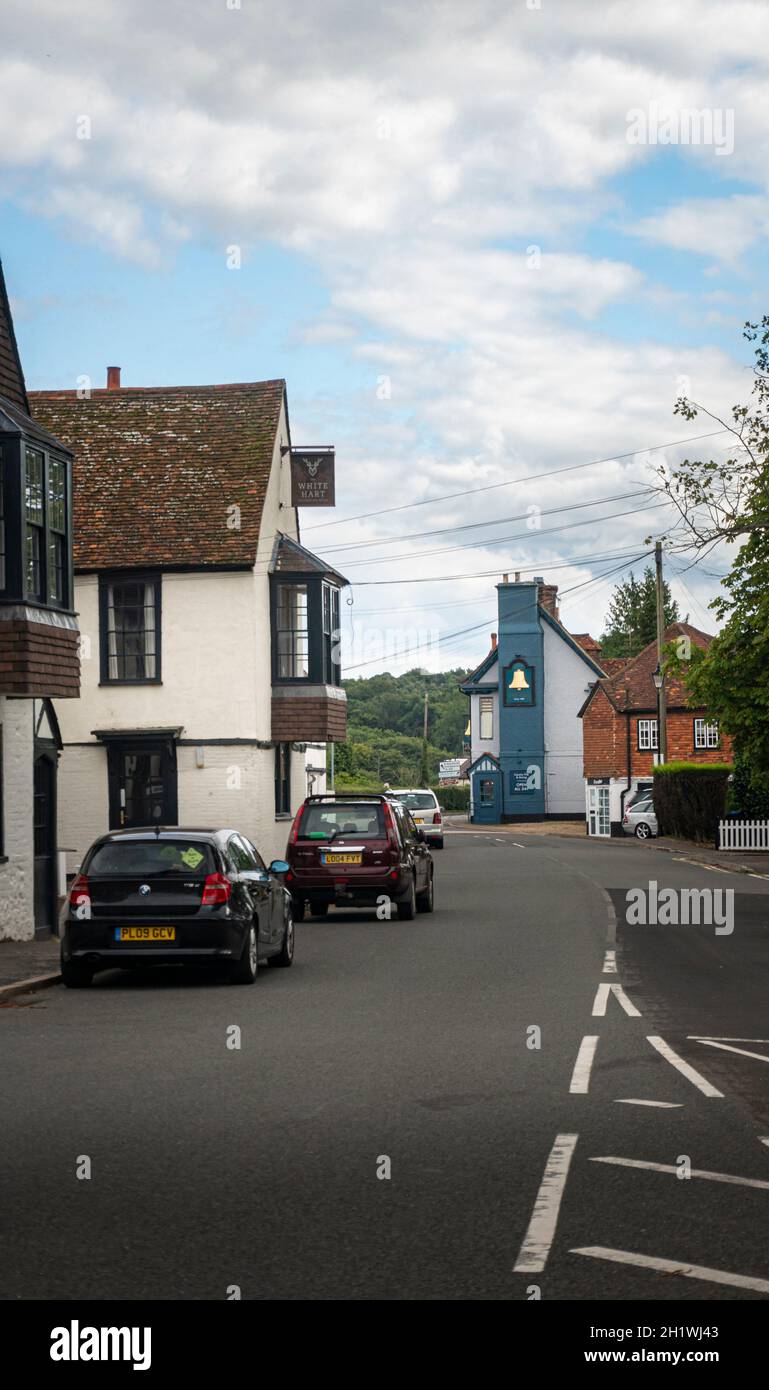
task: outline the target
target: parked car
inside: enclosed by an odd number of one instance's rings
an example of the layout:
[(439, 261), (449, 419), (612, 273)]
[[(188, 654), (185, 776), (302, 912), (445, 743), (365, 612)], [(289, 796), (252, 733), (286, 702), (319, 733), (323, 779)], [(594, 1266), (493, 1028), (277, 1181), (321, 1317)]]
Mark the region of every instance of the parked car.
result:
[(388, 796), (396, 799), (411, 812), (416, 825), (423, 828), (428, 842), (432, 848), (444, 849), (443, 814), (436, 795), (430, 788), (424, 789), (399, 790), (389, 791)]
[(244, 835), (232, 829), (209, 830), (170, 828), (112, 831), (93, 842), (70, 889), (61, 917), (61, 970), (64, 984), (70, 988), (89, 986), (96, 971), (108, 968), (171, 964), (200, 965), (223, 962), (235, 983), (253, 984), (260, 962), (289, 967), (295, 954), (291, 896), (278, 876), (288, 871), (285, 861), (276, 860), (267, 868), (255, 847)]
[(380, 794), (365, 795), (343, 793), (309, 796), (297, 812), (290, 834), (286, 855), (290, 868), (285, 880), (292, 894), (295, 920), (302, 920), (308, 907), (313, 916), (326, 916), (329, 907), (375, 907), (385, 897), (396, 903), (399, 919), (412, 920), (417, 911), (432, 912), (434, 904), (433, 861), (423, 828), (417, 826), (408, 810), (398, 802)]
[(640, 839), (645, 839), (658, 834), (658, 824), (651, 795), (641, 795), (627, 807), (622, 822), (623, 831), (627, 834), (633, 834)]

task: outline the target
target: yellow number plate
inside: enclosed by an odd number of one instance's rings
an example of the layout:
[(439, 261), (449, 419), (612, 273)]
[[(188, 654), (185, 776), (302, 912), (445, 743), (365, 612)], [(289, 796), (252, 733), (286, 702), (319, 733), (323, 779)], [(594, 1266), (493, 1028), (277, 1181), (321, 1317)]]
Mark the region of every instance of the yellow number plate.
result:
[(176, 937), (175, 927), (147, 926), (149, 927), (124, 927), (115, 929), (115, 940), (122, 942), (141, 942), (174, 941)]
[(420, 825), (424, 823), (424, 818), (415, 816), (414, 818), (415, 824)]
[(326, 853), (324, 862), (331, 865), (344, 864), (359, 864), (363, 861), (361, 854), (336, 854)]

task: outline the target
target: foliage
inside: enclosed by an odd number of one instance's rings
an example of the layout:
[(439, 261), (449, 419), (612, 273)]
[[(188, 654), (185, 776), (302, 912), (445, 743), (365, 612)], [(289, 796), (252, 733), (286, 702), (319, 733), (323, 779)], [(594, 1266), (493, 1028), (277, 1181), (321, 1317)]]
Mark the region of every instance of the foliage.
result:
[(715, 841), (718, 821), (725, 813), (728, 779), (733, 769), (730, 764), (710, 764), (680, 761), (655, 766), (654, 773), (653, 801), (660, 834), (676, 836), (702, 842)]
[[(656, 586), (655, 571), (647, 566), (641, 579), (637, 580), (632, 571), (627, 579), (616, 585), (610, 603), (605, 634), (601, 639), (602, 655), (608, 657), (622, 657), (635, 656), (656, 638)], [(679, 610), (667, 583), (663, 580), (663, 596), (665, 627), (679, 619)]]
[(769, 774), (758, 771), (746, 760), (738, 755), (735, 759), (734, 781), (730, 789), (729, 809), (737, 811), (749, 819), (769, 819)]
[[(466, 674), (464, 670), (436, 673), (414, 670), (397, 677), (389, 674), (349, 680), (345, 684), (348, 701), (348, 738), (335, 747), (335, 771), (337, 788), (356, 786), (378, 789), (386, 782), (392, 786), (424, 786), (438, 783), (439, 762), (445, 759), (461, 756), (463, 737), (469, 714), (468, 700), (457, 687)], [(424, 746), (422, 737), (425, 689), (429, 696), (428, 742)]]
[[(736, 405), (732, 411), (739, 446), (733, 458), (722, 464), (687, 461), (666, 490), (678, 501), (691, 543), (699, 550), (723, 537), (730, 541), (746, 537), (722, 586), (723, 591), (710, 606), (724, 625), (705, 652), (694, 648), (690, 663), (672, 659), (670, 665), (684, 672), (690, 705), (704, 707), (734, 739), (736, 752), (759, 780), (769, 772), (769, 437), (769, 315), (758, 325), (746, 324), (744, 336), (750, 341), (757, 341), (752, 407)], [(691, 418), (698, 408), (680, 403), (682, 413)]]

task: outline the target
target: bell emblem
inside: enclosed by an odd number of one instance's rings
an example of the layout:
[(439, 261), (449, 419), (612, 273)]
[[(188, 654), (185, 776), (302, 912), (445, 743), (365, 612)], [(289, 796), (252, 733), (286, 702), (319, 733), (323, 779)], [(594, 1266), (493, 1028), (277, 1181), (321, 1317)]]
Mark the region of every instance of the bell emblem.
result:
[(526, 679), (523, 668), (518, 667), (514, 672), (509, 688), (513, 690), (528, 690), (530, 687)]

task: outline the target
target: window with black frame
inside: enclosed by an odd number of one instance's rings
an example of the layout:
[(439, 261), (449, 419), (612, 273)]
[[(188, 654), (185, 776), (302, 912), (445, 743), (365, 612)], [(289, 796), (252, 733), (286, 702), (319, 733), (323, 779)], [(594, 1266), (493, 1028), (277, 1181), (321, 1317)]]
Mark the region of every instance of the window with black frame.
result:
[(44, 456), (42, 451), (27, 446), (25, 450), (24, 477), (24, 498), (25, 520), (24, 547), (25, 584), (27, 597), (41, 600), (45, 599), (44, 586), (43, 553), (45, 529), (44, 500)]
[(48, 591), (51, 599), (64, 604), (66, 595), (67, 549), (66, 520), (66, 466), (62, 460), (49, 457), (47, 498), (48, 502)]
[(306, 584), (282, 582), (277, 585), (276, 619), (277, 663), (277, 677), (282, 680), (306, 678), (309, 674), (308, 588)]
[(340, 684), (340, 669), (338, 655), (339, 627), (339, 588), (328, 583), (323, 583), (323, 660), (324, 664), (323, 679), (327, 684)]
[(291, 749), (289, 743), (278, 743), (275, 748), (275, 815), (290, 815), (291, 809), (291, 790), (290, 786), (291, 774)]
[(103, 682), (136, 683), (160, 681), (160, 600), (161, 582), (159, 577), (138, 577), (107, 580), (102, 583), (101, 594), (102, 657), (101, 678)]

